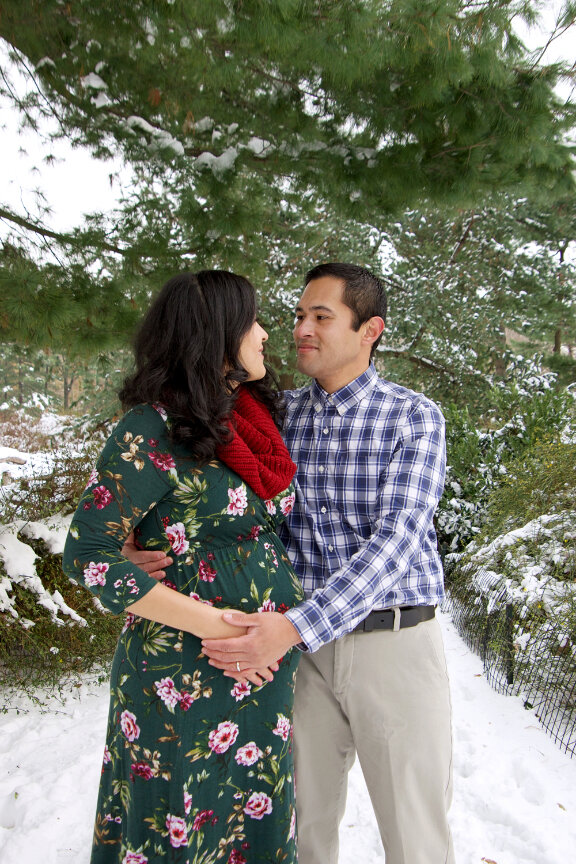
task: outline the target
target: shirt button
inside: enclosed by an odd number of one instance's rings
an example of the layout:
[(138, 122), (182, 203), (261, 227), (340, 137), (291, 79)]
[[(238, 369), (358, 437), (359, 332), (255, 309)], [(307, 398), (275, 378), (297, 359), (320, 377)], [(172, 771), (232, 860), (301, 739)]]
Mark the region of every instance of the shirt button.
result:
[(326, 506), (325, 508), (324, 506), (322, 507), (320, 512), (324, 514), (325, 513), (327, 512)]
[(319, 473), (323, 473), (324, 471), (324, 466), (319, 466)]
[(329, 431), (329, 430), (326, 426), (323, 430), (323, 434), (327, 435)]
[(328, 548), (329, 551), (332, 552), (334, 551), (334, 547), (331, 545), (329, 545)]

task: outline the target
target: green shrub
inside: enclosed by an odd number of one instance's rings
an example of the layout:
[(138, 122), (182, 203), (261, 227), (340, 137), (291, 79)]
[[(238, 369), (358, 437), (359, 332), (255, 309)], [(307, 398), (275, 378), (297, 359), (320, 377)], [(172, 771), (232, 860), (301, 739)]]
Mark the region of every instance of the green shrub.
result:
[(569, 355), (557, 353), (552, 353), (543, 358), (545, 365), (558, 376), (558, 384), (564, 387), (576, 381), (576, 358)]
[(55, 452), (51, 460), (51, 470), (45, 474), (32, 477), (22, 477), (11, 484), (0, 488), (0, 503), (2, 507), (2, 524), (8, 524), (16, 520), (35, 521), (47, 518), (58, 512), (72, 512), (75, 508), (88, 478), (91, 467), (95, 462), (101, 446), (91, 443), (81, 452), (69, 445)]
[[(19, 616), (18, 620), (6, 612), (0, 612), (0, 685), (12, 691), (23, 692), (32, 697), (37, 688), (55, 691), (63, 683), (85, 672), (103, 669), (109, 664), (122, 624), (120, 617), (102, 613), (96, 608), (91, 593), (79, 585), (75, 585), (64, 575), (61, 565), (61, 556), (46, 554), (37, 561), (36, 570), (45, 588), (51, 593), (58, 591), (66, 603), (86, 621), (86, 627), (59, 615), (64, 623), (56, 623), (48, 610), (39, 605), (36, 595), (21, 584), (12, 582), (13, 605)], [(5, 575), (0, 563), (0, 578)]]
[(486, 523), (485, 532), (487, 537), (494, 537), (501, 533), (517, 528), (544, 513), (576, 510), (576, 444), (551, 440), (540, 441), (510, 461), (507, 466), (507, 471), (489, 497), (488, 502), (489, 519)]
[[(576, 526), (574, 519), (576, 504), (576, 446), (573, 435), (561, 438), (552, 418), (547, 439), (539, 422), (534, 422), (530, 446), (520, 449), (506, 460), (506, 470), (493, 485), (487, 497), (482, 521), (475, 538), (462, 552), (448, 555), (446, 561), (448, 606), (457, 626), (472, 647), (482, 655), (487, 675), (498, 687), (523, 696), (526, 707), (534, 707), (541, 722), (563, 742), (573, 742), (576, 727)], [(546, 416), (538, 404), (531, 416), (535, 421)]]
[(555, 390), (556, 375), (540, 371), (538, 359), (514, 358), (509, 371), (509, 378), (498, 383), (493, 389), (492, 408), (479, 418), (472, 416), (468, 409), (455, 405), (443, 405), (446, 424), (447, 458), (448, 465), (445, 490), (438, 509), (437, 524), (440, 545), (443, 551), (460, 551), (481, 531), (485, 520), (492, 517), (492, 494), (504, 484), (513, 485), (508, 479), (510, 466), (517, 463), (516, 478), (524, 476), (522, 465), (528, 460), (541, 460), (541, 455), (527, 456), (534, 448), (558, 442), (575, 435), (575, 403), (571, 394)]
[[(65, 681), (87, 671), (100, 669), (109, 663), (122, 623), (121, 618), (105, 613), (96, 606), (93, 597), (87, 589), (70, 581), (62, 571), (60, 554), (51, 554), (45, 541), (34, 536), (51, 532), (51, 517), (56, 513), (73, 512), (81, 495), (100, 446), (94, 443), (81, 452), (69, 446), (54, 454), (51, 469), (46, 475), (22, 479), (0, 489), (3, 525), (11, 532), (11, 542), (19, 542), (31, 547), (38, 557), (33, 568), (38, 579), (23, 577), (10, 579), (6, 574), (0, 547), (0, 581), (8, 599), (0, 613), (0, 684), (8, 690), (25, 693), (33, 697), (37, 687), (54, 691)], [(28, 573), (31, 567), (23, 564), (22, 573)], [(46, 606), (53, 606), (56, 597), (56, 612)], [(40, 531), (31, 523), (40, 523)], [(75, 615), (67, 612), (69, 606)]]

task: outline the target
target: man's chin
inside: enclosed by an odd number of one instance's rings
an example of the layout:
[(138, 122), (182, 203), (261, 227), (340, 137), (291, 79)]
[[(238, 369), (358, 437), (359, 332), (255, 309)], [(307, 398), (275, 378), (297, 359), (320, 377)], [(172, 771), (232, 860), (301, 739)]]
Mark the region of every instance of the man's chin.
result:
[(297, 359), (296, 366), (297, 370), (303, 374), (314, 377), (313, 365), (310, 361), (311, 358), (307, 357), (300, 357), (300, 355)]

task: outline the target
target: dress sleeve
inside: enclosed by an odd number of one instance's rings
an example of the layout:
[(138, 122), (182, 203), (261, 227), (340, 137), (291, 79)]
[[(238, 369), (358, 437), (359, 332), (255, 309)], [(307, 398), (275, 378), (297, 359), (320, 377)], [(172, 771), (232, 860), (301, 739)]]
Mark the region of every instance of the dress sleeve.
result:
[(130, 411), (124, 416), (108, 440), (90, 477), (70, 526), (63, 557), (63, 568), (66, 575), (87, 586), (109, 611), (120, 613), (127, 606), (143, 596), (157, 584), (156, 580), (121, 555), (121, 549), (127, 536), (161, 499), (172, 492), (177, 479), (175, 462), (170, 450), (163, 416), (152, 406), (141, 406)]

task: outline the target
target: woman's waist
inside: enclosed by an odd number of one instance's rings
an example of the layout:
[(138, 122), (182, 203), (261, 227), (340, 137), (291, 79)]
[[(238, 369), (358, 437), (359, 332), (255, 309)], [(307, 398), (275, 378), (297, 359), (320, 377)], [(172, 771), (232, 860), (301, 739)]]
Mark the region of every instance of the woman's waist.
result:
[(187, 564), (212, 552), (223, 554), (239, 547), (248, 548), (257, 548), (258, 544), (272, 544), (276, 547), (280, 546), (284, 552), (283, 544), (275, 530), (270, 525), (254, 524), (249, 527), (220, 526), (216, 532), (202, 531), (181, 522), (170, 525), (164, 536), (158, 536), (157, 524), (148, 526), (142, 523), (137, 531), (137, 542), (142, 549), (167, 552)]
[(259, 602), (261, 598), (266, 599), (272, 597), (284, 602), (289, 602), (292, 597), (297, 601), (301, 596), (300, 584), (287, 561), (278, 561), (278, 568), (257, 566), (261, 563), (255, 558), (253, 566), (243, 567), (231, 572), (220, 569), (217, 560), (201, 561), (198, 572), (171, 574), (169, 567), (163, 582), (171, 588), (194, 598), (211, 602), (240, 603), (244, 606), (252, 601)]

